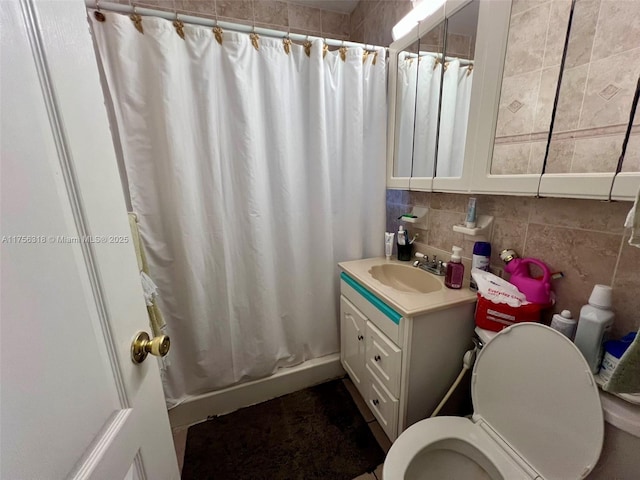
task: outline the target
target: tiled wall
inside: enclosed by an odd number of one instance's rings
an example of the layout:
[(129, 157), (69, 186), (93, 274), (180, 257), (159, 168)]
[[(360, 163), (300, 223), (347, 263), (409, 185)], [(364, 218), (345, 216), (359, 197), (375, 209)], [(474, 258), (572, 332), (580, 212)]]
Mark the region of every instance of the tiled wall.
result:
[[(541, 259), (555, 272), (562, 271), (565, 277), (553, 282), (558, 296), (555, 310), (569, 309), (577, 317), (581, 305), (587, 302), (592, 286), (599, 283), (613, 286), (616, 315), (614, 333), (618, 335), (640, 328), (640, 249), (627, 245), (628, 233), (621, 227), (631, 206), (630, 202), (605, 202), (585, 200), (553, 199), (487, 195), (474, 195), (478, 200), (478, 214), (494, 215), (495, 219), (489, 239), (492, 245), (492, 265), (500, 270), (503, 266), (498, 253), (505, 248), (514, 249), (519, 255)], [(396, 231), (400, 223), (397, 219), (401, 214), (410, 212), (413, 205), (429, 207), (428, 230), (424, 231), (409, 227), (410, 236), (417, 232), (421, 236), (415, 241), (439, 249), (439, 258), (446, 261), (453, 245), (463, 246), (463, 257), (471, 258), (474, 241), (464, 239), (463, 235), (452, 231), (452, 225), (464, 223), (468, 195), (387, 190), (387, 231)], [(423, 246), (418, 244), (416, 250)]]
[[(393, 26), (412, 9), (411, 0), (360, 0), (350, 17), (351, 41), (383, 46), (388, 46), (392, 41), (391, 31)], [(464, 35), (452, 34), (448, 36), (448, 43), (451, 54), (463, 58), (472, 58), (474, 52), (469, 37)], [(441, 44), (440, 39), (443, 34), (435, 29), (431, 35), (427, 34), (423, 40), (420, 50), (438, 51)]]
[(391, 31), (392, 27), (407, 13), (412, 9), (412, 4), (410, 0), (360, 0), (350, 17), (350, 23), (351, 41), (360, 42), (382, 46), (387, 46), (392, 42)]
[[(145, 0), (133, 2), (139, 6), (171, 11), (175, 8), (178, 12), (187, 14), (192, 11), (195, 15), (214, 18), (217, 10), (218, 20), (252, 25), (255, 17), (255, 25), (261, 27), (344, 40), (350, 39), (350, 14), (315, 8), (286, 1), (274, 0), (216, 0), (161, 0)], [(116, 0), (120, 3), (129, 4), (129, 0)]]

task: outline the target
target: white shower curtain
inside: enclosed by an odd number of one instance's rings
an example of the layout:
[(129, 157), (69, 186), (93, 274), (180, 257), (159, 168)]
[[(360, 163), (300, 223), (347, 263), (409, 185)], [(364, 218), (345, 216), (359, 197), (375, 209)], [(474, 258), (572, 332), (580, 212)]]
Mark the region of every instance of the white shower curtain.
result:
[(398, 56), (396, 88), (396, 117), (394, 159), (394, 176), (401, 177), (410, 177), (412, 173), (413, 149), (413, 141), (415, 121), (416, 84), (418, 72), (418, 58), (406, 52), (400, 52)]
[(122, 150), (133, 209), (137, 212), (152, 276), (160, 291), (160, 305), (167, 322), (173, 348), (163, 373), (168, 404), (172, 407), (189, 397), (272, 374), (275, 370), (339, 351), (337, 261), (382, 255), (385, 214), (386, 88), (384, 51), (363, 61), (363, 49), (349, 48), (344, 62), (337, 51), (322, 55), (322, 42), (314, 41), (308, 58), (302, 46), (292, 45), (290, 54), (285, 53), (282, 40), (260, 38), (257, 51), (246, 34), (225, 32), (221, 46), (208, 28), (185, 25), (185, 39), (180, 38), (170, 21), (144, 17), (142, 35), (127, 16), (106, 13), (106, 22), (100, 24), (90, 15)]
[[(473, 73), (457, 59), (449, 61), (445, 70), (440, 111), (440, 130), (438, 135), (438, 113), (442, 72), (442, 62), (437, 62), (434, 54), (422, 54), (419, 61), (411, 54), (401, 51), (398, 56), (396, 139), (394, 172), (396, 176), (429, 177), (434, 176), (434, 165), (437, 177), (460, 177), (462, 172)], [(436, 138), (438, 142), (437, 161), (436, 165)]]
[(436, 150), (438, 113), (442, 72), (442, 63), (436, 62), (435, 55), (423, 55), (420, 59), (418, 71), (416, 106), (416, 114), (414, 140), (413, 177), (433, 177), (436, 157)]
[(468, 66), (461, 66), (460, 61), (456, 59), (449, 62), (444, 74), (441, 109), (440, 131), (438, 141), (438, 156), (436, 170), (436, 177), (458, 177), (462, 176), (467, 126), (470, 103), (471, 87), (473, 80), (473, 69), (470, 70)]

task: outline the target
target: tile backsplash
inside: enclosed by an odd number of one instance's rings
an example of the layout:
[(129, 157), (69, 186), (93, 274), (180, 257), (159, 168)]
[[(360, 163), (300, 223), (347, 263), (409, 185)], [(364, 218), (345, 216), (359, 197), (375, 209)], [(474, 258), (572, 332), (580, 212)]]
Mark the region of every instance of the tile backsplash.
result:
[[(563, 272), (564, 278), (553, 281), (557, 296), (555, 311), (569, 309), (577, 319), (581, 305), (587, 301), (594, 284), (613, 285), (616, 316), (613, 335), (621, 335), (640, 328), (640, 249), (629, 246), (627, 242), (629, 233), (622, 226), (632, 204), (628, 202), (604, 202), (593, 200), (584, 200), (483, 195), (474, 195), (478, 200), (477, 213), (495, 216), (489, 239), (492, 245), (492, 268), (502, 269), (503, 265), (498, 253), (505, 248), (512, 248), (521, 256), (538, 258), (548, 264), (553, 272)], [(419, 233), (416, 250), (432, 247), (439, 250), (439, 259), (448, 260), (452, 245), (462, 246), (464, 258), (471, 259), (474, 241), (465, 239), (463, 235), (452, 231), (452, 226), (464, 222), (469, 195), (387, 190), (387, 231), (396, 231), (401, 222), (396, 218), (411, 211), (412, 205), (429, 207), (427, 230), (417, 229), (408, 224), (409, 234)]]

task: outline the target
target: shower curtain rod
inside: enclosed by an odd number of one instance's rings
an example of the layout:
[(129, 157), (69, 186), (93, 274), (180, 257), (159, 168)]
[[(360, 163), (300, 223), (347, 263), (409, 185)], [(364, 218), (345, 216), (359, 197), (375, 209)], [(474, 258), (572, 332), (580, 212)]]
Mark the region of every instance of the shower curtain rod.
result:
[[(458, 60), (460, 61), (460, 65), (464, 66), (473, 65), (475, 61), (466, 59), (462, 59), (455, 57), (445, 56), (444, 59), (449, 62), (451, 61)], [(441, 57), (441, 54), (433, 52), (420, 52), (420, 56), (431, 56), (437, 58)], [(404, 52), (406, 57), (413, 58), (417, 58), (418, 54), (411, 52)]]
[(163, 18), (169, 20), (175, 20), (176, 16), (185, 23), (208, 27), (214, 27), (218, 26), (223, 29), (244, 33), (256, 33), (260, 35), (277, 38), (289, 38), (294, 41), (302, 41), (317, 39), (323, 40), (326, 45), (340, 47), (361, 47), (366, 50), (380, 49), (381, 47), (386, 52), (389, 48), (368, 44), (364, 44), (309, 35), (298, 34), (248, 25), (215, 20), (206, 18), (179, 13), (129, 5), (107, 2), (102, 2), (94, 0), (85, 0), (85, 4), (88, 9), (103, 10), (127, 14), (136, 13), (142, 16), (153, 16)]

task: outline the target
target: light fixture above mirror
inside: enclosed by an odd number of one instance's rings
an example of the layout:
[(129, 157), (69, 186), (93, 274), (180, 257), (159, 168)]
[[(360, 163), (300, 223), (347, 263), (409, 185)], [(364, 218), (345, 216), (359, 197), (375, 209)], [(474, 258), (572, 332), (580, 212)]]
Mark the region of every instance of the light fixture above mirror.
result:
[(394, 41), (404, 36), (414, 28), (416, 24), (423, 20), (436, 11), (445, 3), (445, 0), (412, 0), (413, 5), (413, 9), (402, 18), (392, 29), (392, 37)]

